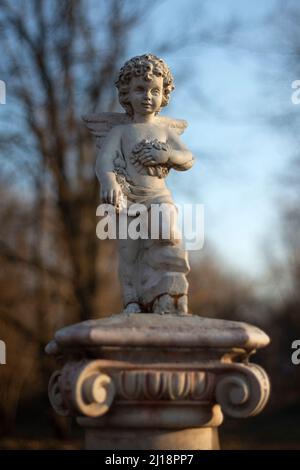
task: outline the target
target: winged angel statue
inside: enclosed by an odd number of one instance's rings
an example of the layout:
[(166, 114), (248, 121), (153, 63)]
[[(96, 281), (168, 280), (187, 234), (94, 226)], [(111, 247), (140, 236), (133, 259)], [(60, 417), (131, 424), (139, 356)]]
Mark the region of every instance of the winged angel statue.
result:
[[(121, 69), (116, 84), (118, 90), (120, 103), (126, 113), (105, 113), (85, 115), (83, 118), (87, 127), (96, 138), (96, 143), (99, 153), (96, 164), (96, 172), (101, 188), (101, 201), (114, 207), (118, 219), (125, 216), (129, 226), (140, 218), (141, 213), (146, 214), (147, 226), (147, 233), (140, 237), (118, 236), (119, 260), (119, 272), (124, 304), (124, 313), (167, 313), (184, 314), (188, 313), (187, 298), (188, 283), (186, 278), (189, 268), (187, 253), (182, 247), (181, 236), (177, 227), (176, 210), (171, 194), (165, 183), (165, 179), (171, 169), (185, 171), (192, 167), (194, 159), (192, 154), (179, 138), (187, 126), (186, 121), (158, 116), (159, 110), (168, 104), (170, 94), (174, 88), (172, 75), (166, 63), (151, 53), (129, 59)], [(163, 230), (168, 227), (167, 233)]]

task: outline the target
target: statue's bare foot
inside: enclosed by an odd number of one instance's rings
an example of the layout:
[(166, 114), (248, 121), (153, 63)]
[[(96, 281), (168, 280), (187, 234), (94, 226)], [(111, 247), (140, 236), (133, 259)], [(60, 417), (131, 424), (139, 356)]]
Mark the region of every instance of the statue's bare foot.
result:
[(142, 311), (142, 310), (139, 304), (134, 302), (130, 302), (132, 303), (127, 304), (123, 311), (123, 313), (129, 314), (130, 313), (141, 313)]
[(174, 296), (167, 294), (165, 294), (156, 299), (153, 305), (153, 312), (161, 314), (188, 314), (187, 301), (187, 295), (183, 295), (179, 297), (178, 296)]
[(179, 314), (188, 314), (188, 300), (187, 295), (181, 295), (177, 300), (177, 304), (176, 313)]

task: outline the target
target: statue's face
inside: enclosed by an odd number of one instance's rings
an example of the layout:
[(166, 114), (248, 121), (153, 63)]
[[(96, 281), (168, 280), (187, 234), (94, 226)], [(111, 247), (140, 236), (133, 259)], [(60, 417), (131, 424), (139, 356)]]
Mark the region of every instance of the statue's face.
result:
[(133, 109), (134, 114), (140, 114), (142, 115), (153, 114), (159, 111), (161, 107), (163, 95), (163, 77), (158, 77), (154, 75), (151, 80), (146, 80), (142, 77), (134, 77), (131, 79), (129, 91), (129, 101)]

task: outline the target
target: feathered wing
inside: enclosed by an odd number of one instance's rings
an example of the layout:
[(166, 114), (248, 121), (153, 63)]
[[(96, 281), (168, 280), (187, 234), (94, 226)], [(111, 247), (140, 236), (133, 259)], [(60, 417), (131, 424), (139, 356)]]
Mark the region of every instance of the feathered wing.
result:
[[(132, 121), (131, 117), (125, 113), (118, 113), (114, 112), (107, 113), (89, 114), (82, 116), (82, 118), (87, 128), (88, 128), (92, 135), (96, 137), (96, 147), (101, 150), (103, 142), (108, 134), (115, 126), (127, 124), (131, 123)], [(156, 120), (156, 124), (169, 127), (175, 131), (178, 135), (182, 134), (187, 127), (188, 123), (184, 120), (176, 119), (165, 116), (157, 116)], [(126, 165), (126, 163), (121, 158), (120, 160), (119, 155), (113, 161), (118, 174), (124, 173)], [(157, 176), (162, 177), (166, 176), (164, 172), (165, 169), (161, 169), (164, 170)], [(148, 173), (151, 169), (147, 166)], [(122, 160), (123, 166), (119, 163)], [(157, 165), (154, 170), (158, 170)], [(100, 154), (97, 159), (100, 160)]]
[[(130, 116), (125, 113), (107, 112), (108, 113), (88, 114), (83, 116), (82, 118), (86, 126), (89, 130), (96, 138), (96, 144), (97, 148), (101, 149), (102, 143), (104, 139), (113, 127), (123, 124), (128, 124), (132, 122)], [(157, 123), (159, 124), (166, 125), (176, 131), (178, 135), (182, 134), (187, 127), (187, 123), (185, 120), (170, 118), (166, 116), (157, 116)]]
[(165, 116), (158, 116), (157, 119), (157, 123), (159, 124), (166, 125), (176, 131), (178, 135), (180, 135), (184, 132), (188, 125), (187, 121), (180, 119), (176, 119)]
[(102, 149), (101, 148), (103, 141), (112, 128), (118, 125), (131, 123), (131, 118), (125, 113), (107, 113), (89, 114), (82, 116), (82, 118), (86, 126), (89, 130), (96, 138), (96, 145), (98, 149)]

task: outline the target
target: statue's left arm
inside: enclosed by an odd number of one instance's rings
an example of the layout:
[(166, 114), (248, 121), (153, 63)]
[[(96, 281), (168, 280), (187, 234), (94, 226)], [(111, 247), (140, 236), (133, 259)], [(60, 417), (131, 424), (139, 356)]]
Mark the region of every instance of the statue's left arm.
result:
[(170, 155), (168, 163), (171, 167), (178, 171), (185, 171), (189, 169), (193, 166), (194, 162), (194, 158), (192, 153), (185, 145), (180, 139), (176, 131), (169, 129), (167, 142), (170, 147)]

